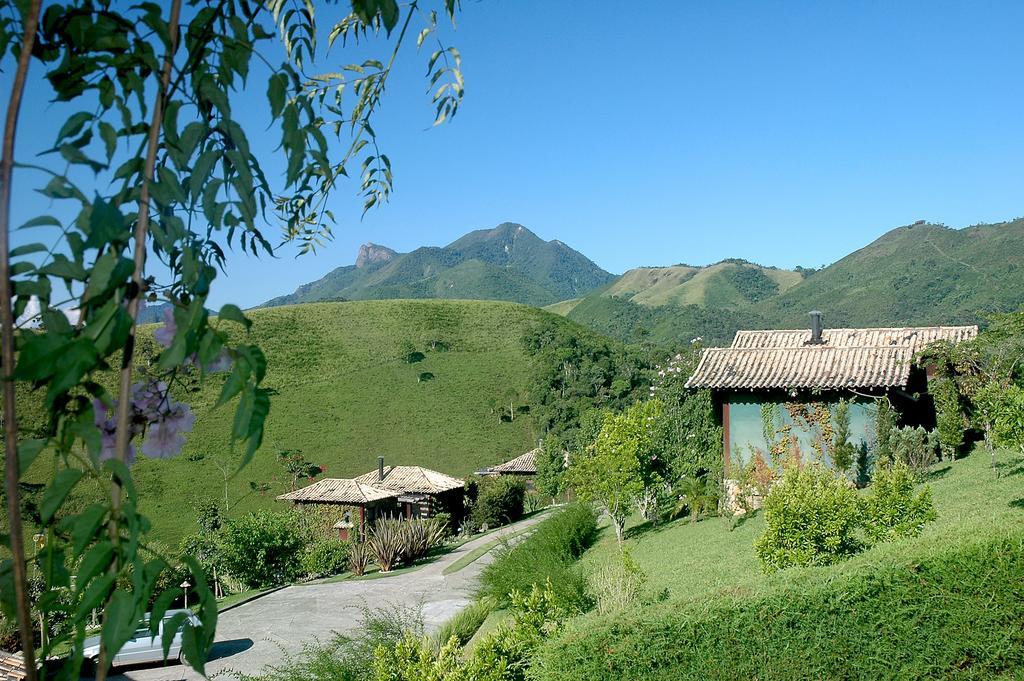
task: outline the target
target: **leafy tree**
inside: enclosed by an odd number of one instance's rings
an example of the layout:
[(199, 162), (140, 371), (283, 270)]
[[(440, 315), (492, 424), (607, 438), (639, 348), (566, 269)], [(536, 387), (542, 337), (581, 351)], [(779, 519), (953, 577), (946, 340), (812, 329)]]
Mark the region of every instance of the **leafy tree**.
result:
[(853, 465), (856, 454), (856, 447), (850, 441), (850, 400), (840, 399), (832, 411), (833, 423), (833, 442), (831, 450), (831, 456), (833, 464), (837, 471), (844, 474), (850, 470)]
[[(145, 537), (148, 525), (129, 469), (137, 454), (165, 458), (178, 453), (195, 419), (188, 405), (177, 400), (191, 385), (213, 373), (227, 372), (218, 403), (236, 407), (229, 440), (240, 444), (240, 466), (260, 449), (272, 391), (263, 385), (267, 363), (260, 349), (230, 329), (247, 330), (251, 323), (236, 305), (224, 305), (213, 320), (206, 306), (212, 285), (234, 248), (258, 255), (274, 253), (266, 226), (281, 227), (281, 241), (310, 253), (330, 237), (334, 215), (323, 206), (340, 181), (358, 168), (364, 211), (389, 199), (393, 172), (371, 126), (404, 37), (418, 32), (419, 45), (436, 38), (436, 14), (389, 0), (356, 0), (330, 23), (328, 43), (386, 41), (388, 55), (319, 75), (306, 71), (317, 62), (317, 14), (311, 2), (301, 11), (285, 10), (283, 0), (200, 2), (183, 14), (181, 1), (116, 5), (83, 0), (55, 3), (27, 0), (12, 4), (0, 19), (0, 58), (13, 83), (0, 154), (0, 348), (10, 559), (0, 566), (0, 606), (16, 616), (29, 681), (37, 679), (27, 580), (28, 561), (39, 564), (44, 587), (34, 606), (45, 616), (77, 612), (39, 652), (46, 659), (58, 648), (73, 651), (63, 662), (63, 677), (77, 678), (87, 613), (98, 608), (103, 614), (98, 679), (106, 679), (109, 663), (153, 602), (152, 629), (179, 594), (176, 587), (164, 589), (158, 576), (173, 568), (173, 559)], [(55, 235), (10, 249), (10, 211), (17, 126), (31, 63), (45, 72), (46, 83), (32, 83), (76, 112), (53, 124), (53, 147), (18, 178), (43, 178), (36, 188), (63, 210), (30, 219), (22, 228), (51, 229)], [(266, 120), (287, 169), (281, 178), (268, 176), (251, 150), (248, 133), (236, 114), (235, 92), (253, 87), (267, 94)], [(20, 497), (22, 472), (41, 456), (52, 457), (55, 474), (42, 496), (38, 523), (51, 540), (33, 555), (26, 555)], [(455, 115), (464, 92), (458, 51), (439, 45), (427, 60), (437, 124)], [(185, 626), (184, 645), (187, 660), (200, 674), (215, 632), (216, 606), (202, 568), (191, 555), (183, 557), (198, 593), (200, 626)], [(168, 304), (150, 356), (136, 331), (141, 304), (160, 299)], [(44, 419), (28, 419), (31, 430), (19, 428), (19, 388), (40, 393)], [(108, 493), (83, 508), (67, 502), (88, 482)], [(75, 570), (74, 604), (60, 602), (72, 579)], [(441, 0), (440, 11), (454, 17), (455, 0)], [(115, 369), (114, 391), (102, 378)]]
[(707, 477), (716, 482), (720, 477), (723, 463), (721, 426), (717, 423), (712, 395), (708, 390), (693, 391), (685, 388), (685, 382), (695, 369), (700, 357), (700, 344), (695, 342), (690, 349), (673, 357), (664, 367), (657, 365), (657, 376), (651, 391), (665, 405), (657, 436), (657, 445), (669, 482), (688, 477)]
[(326, 471), (325, 467), (311, 462), (306, 459), (300, 450), (283, 450), (278, 453), (278, 460), (290, 478), (290, 490), (295, 491), (300, 481), (313, 480)]
[(937, 422), (936, 427), (943, 458), (950, 461), (956, 458), (963, 444), (966, 425), (966, 420), (957, 390), (954, 381), (947, 377), (940, 377), (931, 382), (929, 389), (935, 403)]
[(893, 433), (897, 426), (897, 418), (896, 413), (887, 398), (880, 398), (875, 405), (875, 460), (880, 461), (891, 461), (893, 457)]
[(567, 449), (561, 437), (552, 434), (543, 440), (536, 457), (537, 472), (535, 480), (535, 487), (538, 492), (551, 498), (553, 502), (563, 489), (565, 474), (565, 464)]
[(656, 421), (661, 414), (661, 402), (652, 400), (639, 402), (620, 414), (606, 412), (600, 433), (592, 445), (571, 461), (570, 482), (581, 500), (596, 502), (613, 525), (617, 540), (621, 545), (626, 518), (630, 508), (644, 492), (650, 478), (653, 437)]
[(989, 429), (991, 442), (997, 446), (1024, 450), (1024, 388), (1017, 385), (1002, 387), (995, 384), (991, 384), (980, 392), (978, 397), (979, 409), (985, 413), (987, 421), (991, 424)]

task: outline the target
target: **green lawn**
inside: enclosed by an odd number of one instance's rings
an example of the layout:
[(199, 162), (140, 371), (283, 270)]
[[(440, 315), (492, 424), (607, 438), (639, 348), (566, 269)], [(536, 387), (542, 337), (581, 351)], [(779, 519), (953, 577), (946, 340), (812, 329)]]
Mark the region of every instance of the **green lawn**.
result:
[[(765, 527), (761, 513), (730, 531), (730, 522), (721, 518), (709, 518), (693, 524), (683, 519), (654, 528), (643, 523), (627, 527), (627, 546), (632, 556), (647, 574), (649, 590), (654, 594), (668, 588), (670, 599), (700, 599), (722, 594), (743, 596), (781, 585), (837, 578), (848, 572), (901, 560), (905, 556), (930, 553), (953, 544), (989, 535), (994, 531), (1024, 525), (1024, 455), (1007, 451), (997, 452), (997, 477), (991, 466), (989, 452), (979, 449), (969, 456), (951, 464), (941, 463), (933, 470), (930, 483), (939, 517), (917, 538), (879, 545), (833, 567), (784, 570), (771, 576), (763, 575), (752, 546)], [(599, 542), (584, 556), (585, 566), (592, 567), (612, 556), (616, 550), (614, 534), (606, 527)]]
[[(377, 455), (384, 455), (389, 463), (421, 465), (458, 476), (515, 457), (535, 445), (538, 434), (528, 413), (510, 422), (501, 420), (495, 409), (511, 393), (524, 395), (533, 379), (534, 363), (521, 346), (522, 335), (543, 317), (572, 324), (535, 308), (508, 303), (483, 301), (390, 300), (300, 305), (250, 311), (253, 326), (248, 338), (264, 350), (268, 363), (265, 385), (275, 390), (262, 449), (248, 467), (227, 483), (232, 515), (263, 507), (279, 507), (273, 498), (289, 486), (275, 455), (283, 449), (297, 449), (333, 477), (350, 477), (375, 469)], [(195, 391), (177, 395), (197, 412), (196, 424), (180, 457), (167, 461), (141, 458), (132, 469), (156, 538), (174, 547), (183, 535), (196, 531), (194, 508), (206, 498), (224, 503), (224, 473), (237, 469), (237, 454), (228, 447), (234, 405), (212, 408), (225, 377), (215, 375)], [(45, 456), (29, 474), (37, 482), (53, 476)], [(83, 482), (74, 492), (81, 505), (100, 492)], [(139, 344), (143, 353), (153, 348), (152, 326), (143, 328)], [(270, 483), (272, 489), (263, 496), (250, 492), (250, 482)], [(422, 361), (408, 363), (411, 350), (424, 354)]]

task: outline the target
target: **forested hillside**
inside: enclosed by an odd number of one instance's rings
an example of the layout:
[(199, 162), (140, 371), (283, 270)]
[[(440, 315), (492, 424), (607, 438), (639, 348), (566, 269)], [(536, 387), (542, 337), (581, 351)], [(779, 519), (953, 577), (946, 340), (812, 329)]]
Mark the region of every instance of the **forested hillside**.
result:
[(738, 328), (800, 328), (807, 325), (807, 313), (814, 309), (824, 312), (826, 325), (875, 326), (983, 323), (987, 313), (1014, 311), (1024, 304), (1024, 219), (957, 230), (938, 225), (921, 223), (892, 230), (869, 245), (820, 270), (787, 271), (752, 265), (743, 261), (727, 261), (703, 268), (684, 266), (632, 269), (612, 284), (583, 297), (552, 304), (548, 309), (622, 340), (678, 345), (700, 336), (709, 344), (727, 343)]

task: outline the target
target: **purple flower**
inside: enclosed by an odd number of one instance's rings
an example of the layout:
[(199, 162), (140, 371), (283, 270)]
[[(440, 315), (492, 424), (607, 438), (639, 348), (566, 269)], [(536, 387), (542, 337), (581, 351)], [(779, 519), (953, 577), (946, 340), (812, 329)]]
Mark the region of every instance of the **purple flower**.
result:
[(143, 442), (142, 451), (146, 456), (154, 458), (168, 459), (177, 455), (185, 443), (185, 437), (174, 425), (172, 421), (161, 421), (151, 425)]
[(231, 369), (233, 361), (230, 354), (226, 349), (222, 349), (220, 353), (214, 361), (204, 367), (205, 371), (209, 373), (217, 373), (229, 371)]
[(154, 337), (157, 343), (166, 348), (170, 347), (177, 332), (176, 323), (174, 319), (174, 310), (173, 306), (167, 306), (163, 312), (163, 325), (155, 330)]

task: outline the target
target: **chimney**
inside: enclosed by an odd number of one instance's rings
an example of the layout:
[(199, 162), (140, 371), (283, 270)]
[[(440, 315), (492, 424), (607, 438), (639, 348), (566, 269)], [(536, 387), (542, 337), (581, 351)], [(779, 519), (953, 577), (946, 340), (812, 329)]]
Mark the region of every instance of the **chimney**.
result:
[(809, 314), (811, 318), (811, 337), (807, 344), (818, 345), (823, 343), (822, 336), (823, 327), (822, 322), (822, 313), (819, 311), (811, 311)]
[(378, 481), (383, 481), (384, 477), (384, 456), (380, 455), (382, 456), (378, 456)]

